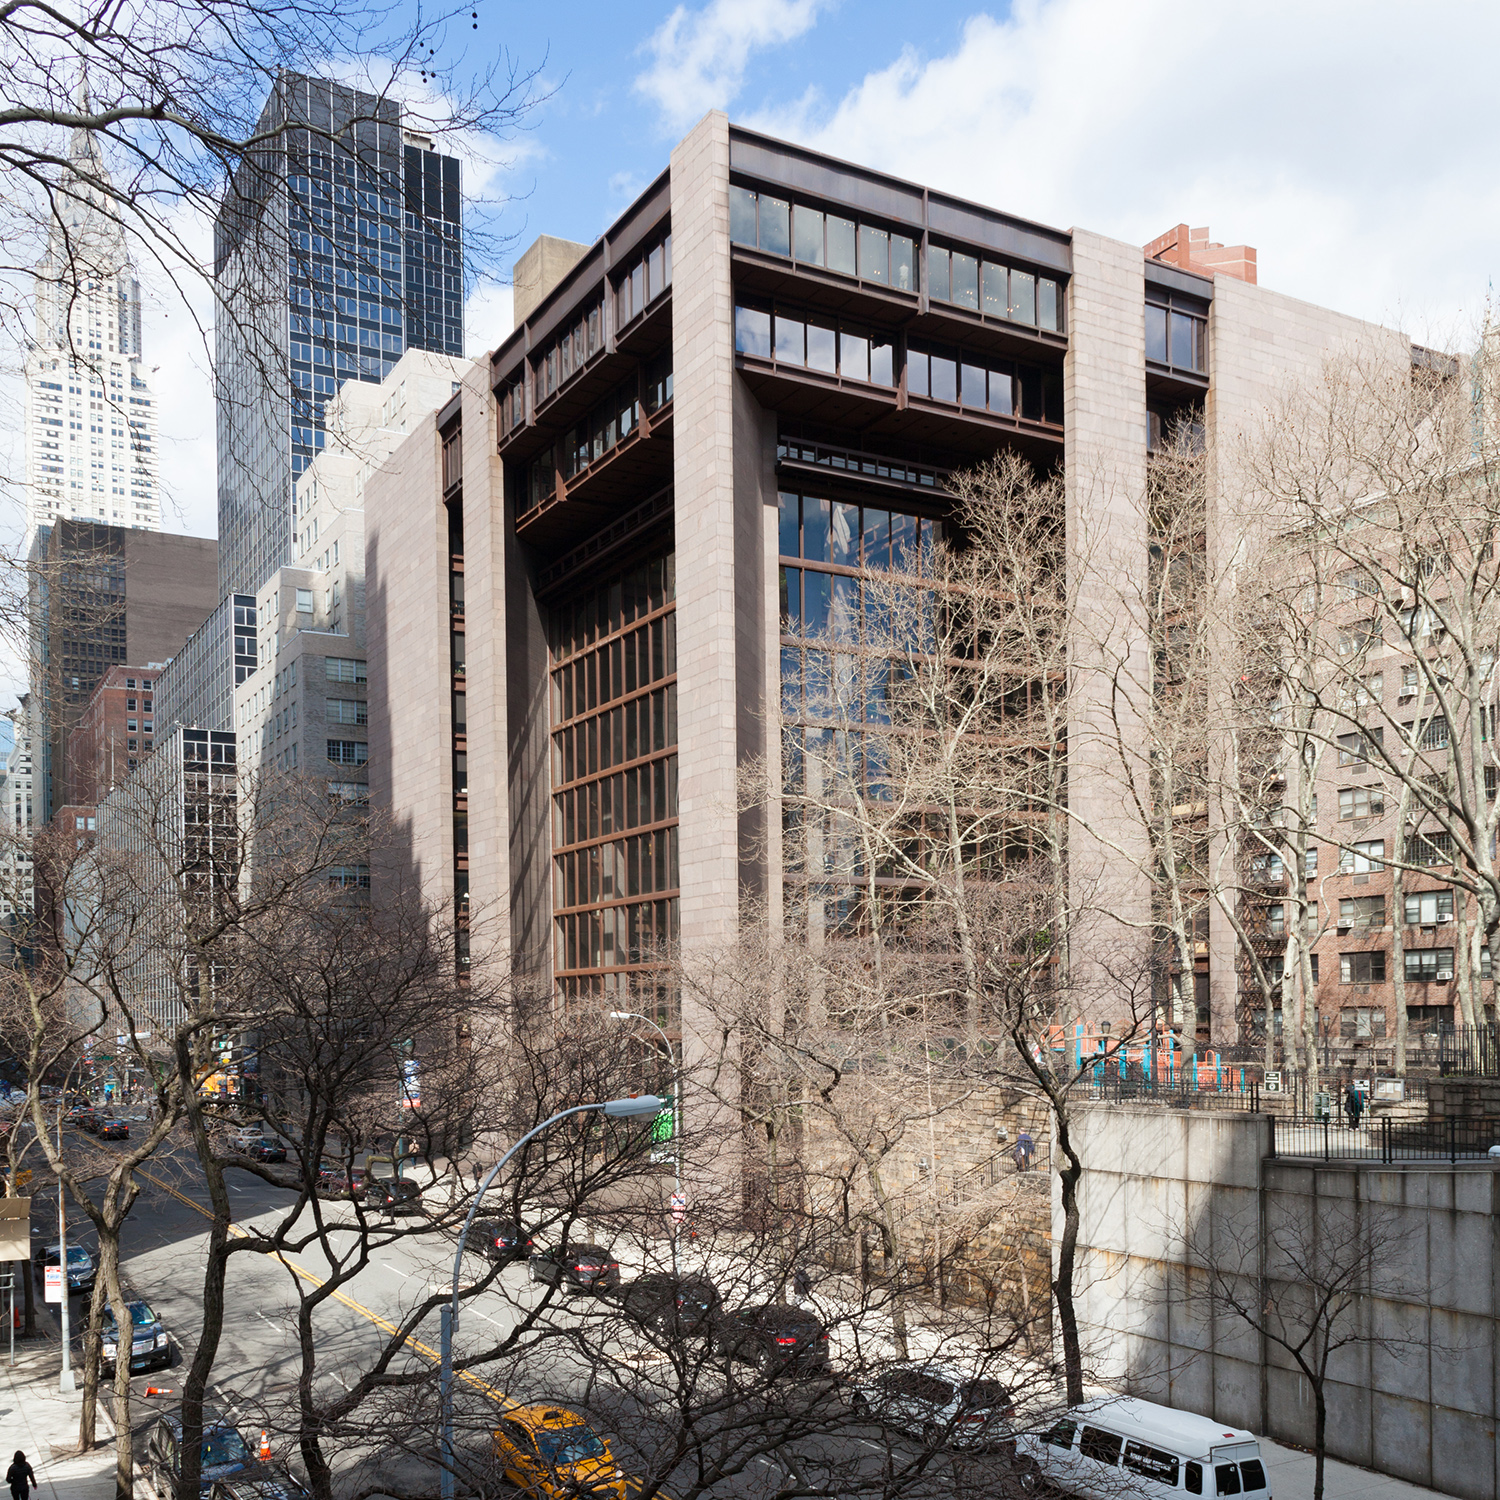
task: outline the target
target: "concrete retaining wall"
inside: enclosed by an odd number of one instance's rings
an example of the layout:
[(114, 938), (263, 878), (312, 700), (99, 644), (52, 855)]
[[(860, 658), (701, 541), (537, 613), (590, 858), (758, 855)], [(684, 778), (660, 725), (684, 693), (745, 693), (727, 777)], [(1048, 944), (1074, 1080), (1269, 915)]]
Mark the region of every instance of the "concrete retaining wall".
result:
[[(1292, 1235), (1328, 1246), (1355, 1216), (1382, 1249), (1355, 1296), (1354, 1317), (1363, 1337), (1335, 1353), (1330, 1361), (1328, 1440), (1330, 1455), (1456, 1495), (1484, 1500), (1500, 1498), (1500, 1444), (1497, 1440), (1497, 1308), (1500, 1304), (1500, 1193), (1496, 1169), (1484, 1164), (1383, 1165), (1266, 1160), (1268, 1125), (1259, 1118), (1113, 1106), (1085, 1111), (1074, 1131), (1085, 1163), (1078, 1308), (1093, 1372), (1140, 1395), (1310, 1447), (1315, 1413), (1312, 1392), (1290, 1356), (1211, 1298), (1208, 1264), (1231, 1268), (1251, 1306), (1294, 1307), (1308, 1287), (1275, 1248)], [(1054, 1196), (1054, 1241), (1061, 1225)]]

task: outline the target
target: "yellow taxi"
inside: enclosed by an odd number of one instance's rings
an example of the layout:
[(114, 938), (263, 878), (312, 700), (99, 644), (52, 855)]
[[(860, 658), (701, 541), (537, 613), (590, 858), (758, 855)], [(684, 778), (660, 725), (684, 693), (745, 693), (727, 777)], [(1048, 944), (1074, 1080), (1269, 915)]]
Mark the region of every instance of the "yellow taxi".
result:
[(505, 1412), (493, 1434), (493, 1452), (507, 1479), (534, 1500), (626, 1500), (626, 1483), (609, 1445), (580, 1414), (562, 1406), (535, 1405), (514, 1407)]

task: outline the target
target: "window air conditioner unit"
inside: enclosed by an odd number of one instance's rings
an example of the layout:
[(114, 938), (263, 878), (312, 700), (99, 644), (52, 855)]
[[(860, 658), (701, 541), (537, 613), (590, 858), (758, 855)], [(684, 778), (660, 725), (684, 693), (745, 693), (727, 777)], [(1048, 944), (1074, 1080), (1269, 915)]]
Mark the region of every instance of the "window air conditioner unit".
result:
[(1439, 970), (1436, 977), (1439, 982), (1448, 981), (1452, 981), (1453, 975), (1452, 970)]
[(1450, 915), (1439, 915), (1436, 919), (1437, 924), (1446, 924), (1453, 921), (1453, 917)]

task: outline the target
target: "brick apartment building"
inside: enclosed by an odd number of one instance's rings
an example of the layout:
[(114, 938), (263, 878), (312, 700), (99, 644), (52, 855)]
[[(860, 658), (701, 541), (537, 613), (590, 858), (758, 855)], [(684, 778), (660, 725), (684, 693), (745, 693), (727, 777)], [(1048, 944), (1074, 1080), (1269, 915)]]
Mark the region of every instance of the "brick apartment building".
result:
[[(1409, 363), (1409, 340), (1257, 285), (1254, 251), (1179, 225), (1151, 253), (1085, 229), (1055, 229), (742, 130), (711, 113), (673, 150), (668, 167), (591, 247), (543, 238), (517, 265), (515, 332), (366, 487), (370, 799), (391, 816), (401, 842), (375, 884), (408, 868), (471, 922), (472, 962), (499, 961), (600, 1009), (660, 1007), (663, 951), (703, 949), (730, 936), (752, 897), (777, 921), (826, 920), (838, 893), (810, 895), (781, 853), (779, 828), (738, 810), (737, 772), (808, 715), (800, 687), (805, 657), (833, 601), (952, 521), (951, 470), (1009, 450), (1065, 477), (1069, 536), (1102, 535), (1108, 568), (1144, 569), (1149, 545), (1140, 508), (1151, 442), (1179, 415), (1202, 424), (1212, 456), (1289, 381), (1314, 376), (1330, 350), (1352, 342)], [(1215, 916), (1198, 948), (1199, 1035), (1230, 1042), (1239, 1025), (1234, 937)], [(1119, 916), (1144, 928), (1151, 908), (1145, 880), (1080, 835), (1070, 843), (1072, 874), (1103, 892)], [(1071, 794), (1094, 828), (1134, 846), (1113, 782), (1083, 749), (1070, 767)], [(1212, 567), (1243, 529), (1211, 466), (1205, 546)], [(1080, 699), (1081, 722), (1102, 707)]]
[(113, 666), (102, 676), (70, 735), (67, 752), (68, 804), (94, 808), (113, 788), (126, 778), (155, 746), (154, 687), (160, 664), (146, 667)]

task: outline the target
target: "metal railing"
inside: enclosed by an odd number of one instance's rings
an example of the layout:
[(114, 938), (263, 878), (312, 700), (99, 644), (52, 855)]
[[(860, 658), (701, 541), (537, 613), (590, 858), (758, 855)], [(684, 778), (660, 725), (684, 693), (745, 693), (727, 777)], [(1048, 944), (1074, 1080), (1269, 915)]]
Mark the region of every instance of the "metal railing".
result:
[(1438, 1070), (1444, 1076), (1500, 1077), (1500, 1030), (1494, 1022), (1471, 1027), (1442, 1028), (1436, 1035), (1436, 1062)]
[(1222, 1088), (1213, 1075), (1203, 1076), (1195, 1086), (1190, 1076), (1179, 1076), (1170, 1081), (1134, 1076), (1123, 1079), (1111, 1075), (1078, 1081), (1069, 1092), (1074, 1099), (1087, 1101), (1147, 1103), (1172, 1108), (1258, 1112), (1262, 1105), (1259, 1079), (1247, 1077), (1242, 1088), (1237, 1068), (1232, 1079), (1225, 1077)]
[(1396, 1163), (1455, 1163), (1461, 1160), (1494, 1160), (1500, 1167), (1500, 1119), (1458, 1119), (1411, 1121), (1362, 1118), (1357, 1125), (1332, 1115), (1323, 1118), (1302, 1116), (1286, 1117), (1267, 1116), (1270, 1129), (1268, 1156), (1279, 1159), (1356, 1160)]

